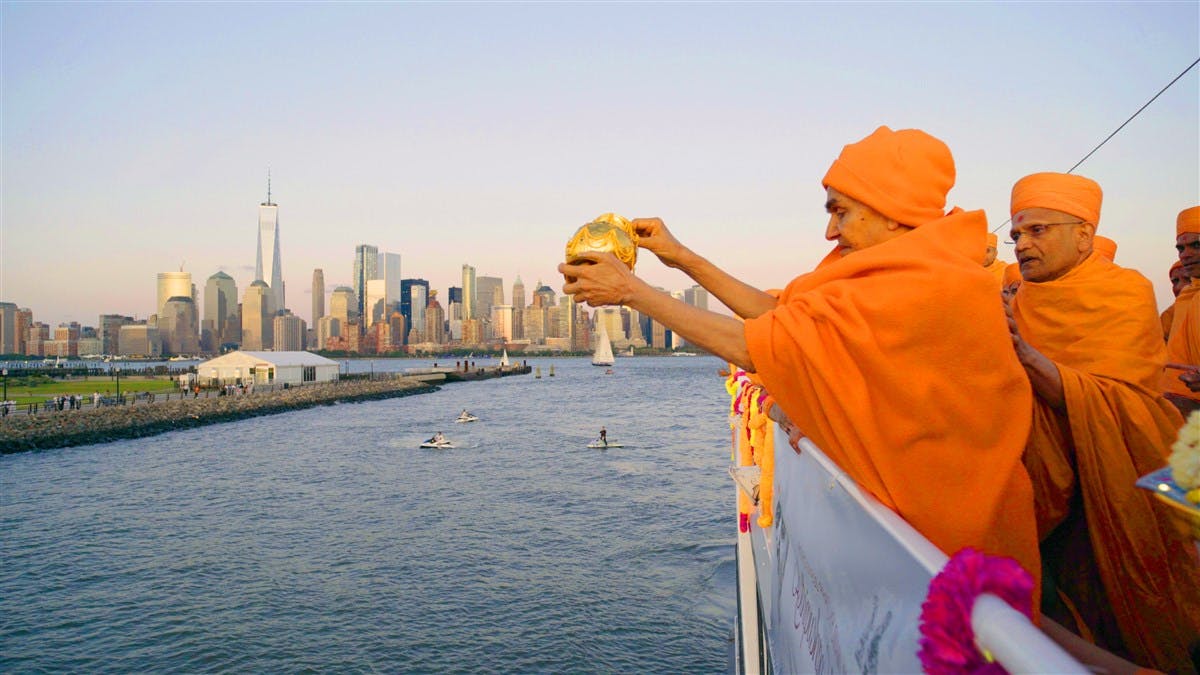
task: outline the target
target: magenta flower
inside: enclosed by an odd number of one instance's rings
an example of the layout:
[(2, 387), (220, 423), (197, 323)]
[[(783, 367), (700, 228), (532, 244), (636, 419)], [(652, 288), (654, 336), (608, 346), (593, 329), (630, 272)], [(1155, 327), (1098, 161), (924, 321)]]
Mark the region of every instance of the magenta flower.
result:
[(932, 579), (920, 618), (920, 648), (918, 654), (924, 672), (933, 675), (972, 673), (983, 675), (999, 674), (1007, 672), (977, 648), (970, 618), (976, 598), (983, 593), (994, 594), (1030, 618), (1031, 614), (1033, 579), (1015, 560), (1005, 557), (990, 556), (968, 546), (953, 556), (938, 575)]

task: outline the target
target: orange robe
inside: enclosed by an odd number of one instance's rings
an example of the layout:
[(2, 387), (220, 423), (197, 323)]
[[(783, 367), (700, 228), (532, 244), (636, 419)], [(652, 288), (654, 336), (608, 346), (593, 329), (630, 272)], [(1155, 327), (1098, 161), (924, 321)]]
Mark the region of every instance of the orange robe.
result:
[(791, 281), (774, 310), (745, 322), (745, 337), (758, 375), (789, 419), (869, 492), (898, 513), (948, 555), (966, 546), (1014, 558), (1038, 580), (1040, 570), (1031, 484), (1020, 460), (1030, 426), (1031, 387), (1013, 351), (995, 278), (982, 267), (987, 217), (980, 211), (956, 212), (884, 243), (841, 257), (829, 256), (812, 272)]
[(1159, 394), (1158, 383), (1167, 356), (1150, 281), (1095, 254), (1061, 278), (1046, 283), (1023, 282), (1013, 300), (1014, 316), (1023, 338), (1055, 363), (1062, 378), (1067, 410), (1059, 411), (1035, 398), (1034, 421), (1025, 460), (1035, 491), (1045, 573), (1046, 614), (1126, 658), (1170, 672), (1193, 672), (1186, 648), (1200, 636), (1200, 572), (1194, 546), (1146, 492), (1133, 486), (1138, 477), (1163, 467), (1183, 420), (1173, 405)]
[(1173, 304), (1160, 314), (1160, 322), (1163, 330), (1164, 340), (1169, 340), (1175, 309), (1175, 305)]
[[(1195, 279), (1181, 291), (1174, 304), (1174, 313), (1167, 343), (1167, 362), (1200, 366), (1200, 279)], [(1182, 371), (1175, 369), (1164, 369), (1161, 388), (1166, 392), (1200, 401), (1200, 394), (1192, 392), (1178, 377)]]
[(1005, 275), (1006, 268), (1010, 264), (997, 258), (988, 266), (984, 268), (993, 275), (995, 279), (997, 287), (1002, 287)]

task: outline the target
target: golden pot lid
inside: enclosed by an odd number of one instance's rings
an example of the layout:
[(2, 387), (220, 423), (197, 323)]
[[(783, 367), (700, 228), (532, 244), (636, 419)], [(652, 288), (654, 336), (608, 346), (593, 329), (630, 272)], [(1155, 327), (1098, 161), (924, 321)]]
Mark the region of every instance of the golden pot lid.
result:
[(566, 261), (570, 263), (575, 261), (580, 254), (587, 252), (611, 252), (632, 270), (636, 262), (638, 237), (631, 223), (628, 219), (612, 213), (605, 213), (580, 228), (566, 244)]

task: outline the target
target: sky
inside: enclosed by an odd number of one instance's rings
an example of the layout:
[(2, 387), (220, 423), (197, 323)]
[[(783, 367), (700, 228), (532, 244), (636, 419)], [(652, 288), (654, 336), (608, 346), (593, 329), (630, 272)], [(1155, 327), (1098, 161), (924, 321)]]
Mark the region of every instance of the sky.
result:
[[(268, 169), (280, 217), (283, 269), (290, 309), (310, 319), (312, 269), (323, 268), (327, 289), (350, 284), (355, 245), (365, 243), (402, 255), (402, 276), (428, 279), (441, 297), (460, 282), (463, 263), (504, 280), (506, 300), (518, 273), (530, 293), (538, 279), (561, 291), (556, 268), (570, 234), (602, 213), (661, 217), (680, 240), (737, 277), (760, 288), (777, 288), (812, 268), (827, 251), (821, 177), (842, 148), (882, 126), (923, 129), (947, 142), (955, 157), (958, 177), (949, 204), (986, 211), (993, 228), (1005, 223), (1012, 183), (1029, 172), (1068, 170), (1200, 55), (1200, 3), (533, 3), (1, 3), (0, 9), (0, 299), (33, 309), (35, 322), (96, 324), (102, 312), (146, 318), (155, 312), (157, 272), (187, 270), (199, 289), (219, 269), (234, 277), (241, 295), (254, 277), (258, 204), (265, 199)], [(1100, 182), (1106, 194), (1098, 232), (1118, 241), (1117, 262), (1150, 277), (1165, 308), (1177, 212), (1200, 202), (1200, 72), (1197, 66), (1076, 171)], [(692, 282), (645, 253), (636, 271), (654, 285), (681, 290)], [(1000, 258), (1014, 260), (1011, 247), (1001, 244)]]

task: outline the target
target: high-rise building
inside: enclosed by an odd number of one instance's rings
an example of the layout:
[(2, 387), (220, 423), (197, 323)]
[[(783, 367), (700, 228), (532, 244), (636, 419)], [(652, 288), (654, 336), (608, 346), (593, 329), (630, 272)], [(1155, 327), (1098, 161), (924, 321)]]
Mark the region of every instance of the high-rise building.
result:
[(280, 233), (278, 218), (278, 207), (271, 199), (270, 175), (268, 175), (267, 200), (259, 205), (259, 222), (255, 280), (265, 282), (271, 291), (273, 306), (278, 309), (286, 308), (285, 289), (282, 275)]
[(401, 350), (403, 348), (404, 338), (407, 331), (405, 319), (398, 309), (390, 314), (388, 321), (390, 328), (390, 337), (392, 342), (387, 350), (388, 352)]
[(261, 351), (273, 349), (274, 308), (273, 303), (273, 295), (269, 286), (261, 280), (256, 280), (247, 288), (242, 305), (242, 336), (241, 349), (248, 351)]
[[(424, 314), (423, 309), (427, 303), (429, 295), (429, 282), (424, 279), (404, 279), (401, 283), (401, 294), (399, 309), (405, 320), (405, 331), (400, 338), (407, 344), (408, 332), (414, 329), (420, 332), (424, 329)], [(414, 286), (424, 289), (414, 296), (413, 291)], [(420, 318), (420, 323), (416, 323), (416, 318)], [(416, 296), (416, 305), (413, 305)]]
[(557, 304), (555, 291), (544, 283), (539, 279), (535, 288), (531, 302), (534, 306), (551, 307)]
[[(353, 274), (353, 289), (358, 302), (357, 315), (365, 317), (366, 287), (367, 281), (378, 278), (378, 248), (372, 245), (361, 244), (356, 247)], [(368, 323), (364, 321), (364, 326)]]
[(525, 296), (526, 292), (525, 287), (519, 275), (517, 275), (512, 287), (512, 301), (511, 303), (514, 309), (523, 309), (526, 305), (526, 300)]
[(463, 302), (463, 289), (460, 287), (453, 287), (453, 286), (448, 289), (448, 298), (447, 296), (448, 303), (458, 303), (461, 305)]
[(311, 325), (316, 326), (321, 318), (325, 315), (325, 287), (323, 269), (317, 268), (313, 270), (312, 287), (312, 306)]
[(446, 342), (445, 335), (445, 318), (444, 311), (436, 297), (436, 291), (431, 291), (428, 300), (424, 313), (425, 327), (425, 341), (437, 344), (443, 344)]
[(323, 316), (318, 322), (316, 330), (316, 344), (309, 348), (320, 350), (328, 349), (327, 342), (330, 337), (339, 337), (341, 334), (341, 320), (332, 314)]
[[(45, 356), (44, 344), (50, 340), (50, 328), (47, 324), (40, 322), (36, 322), (31, 324), (27, 331), (25, 346), (25, 355), (30, 356)], [(113, 354), (117, 353), (115, 345)]]
[(197, 329), (195, 324), (196, 310), (193, 298), (186, 296), (174, 296), (167, 301), (158, 317), (159, 334), (162, 339), (164, 352), (173, 355), (194, 355), (200, 352)]
[(386, 307), (386, 279), (371, 279), (366, 281), (366, 296), (363, 308), (362, 323), (365, 328), (369, 328), (378, 322), (385, 321), (388, 315)]
[(237, 341), (230, 330), (236, 323), (240, 323), (236, 318), (238, 300), (236, 283), (232, 277), (219, 270), (207, 279), (205, 286), (204, 299), (204, 317), (201, 323), (201, 350), (213, 353), (219, 352), (223, 344)]
[(474, 267), (464, 263), (462, 267), (463, 311), (463, 319), (475, 319), (479, 318), (477, 300), (476, 271)]
[[(426, 327), (426, 311), (429, 299), (435, 292), (430, 290), (427, 282), (423, 284), (414, 282), (425, 280), (414, 280), (409, 289), (409, 299), (412, 315), (406, 318), (406, 324), (419, 332), (423, 332)], [(428, 340), (427, 336), (420, 341)]]
[(302, 351), (305, 347), (305, 335), (307, 331), (306, 322), (301, 318), (289, 312), (278, 314), (274, 317), (272, 331), (274, 340), (273, 347), (275, 351)]
[(401, 257), (398, 253), (380, 253), (379, 260), (379, 273), (378, 277), (384, 281), (384, 309), (381, 320), (388, 320), (392, 312), (396, 310), (401, 299), (402, 289), (401, 266)]
[(346, 332), (349, 322), (357, 321), (358, 315), (357, 309), (358, 303), (354, 291), (348, 286), (338, 286), (333, 290), (330, 300), (329, 315), (339, 319), (342, 334)]
[(513, 325), (513, 307), (510, 305), (500, 304), (492, 305), (492, 314), (491, 318), (493, 329), (493, 334), (495, 338), (501, 338), (506, 342), (511, 342), (514, 336)]
[(503, 281), (500, 277), (480, 276), (476, 278), (477, 318), (490, 319), (492, 305), (503, 304)]
[(177, 297), (184, 297), (193, 298), (193, 288), (191, 274), (183, 271), (177, 272), (162, 272), (157, 274), (157, 302), (155, 306), (155, 312), (161, 315), (165, 305), (170, 298)]
[(120, 356), (151, 357), (162, 356), (162, 344), (158, 328), (151, 326), (144, 322), (120, 326), (118, 351)]
[(0, 354), (18, 354), (17, 320), (18, 306), (11, 302), (0, 302)]
[(699, 285), (695, 285), (685, 290), (683, 299), (685, 303), (708, 311), (708, 291), (703, 287)]

